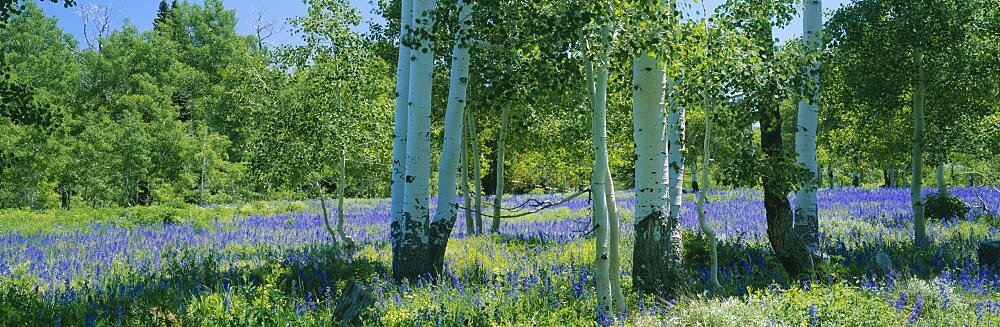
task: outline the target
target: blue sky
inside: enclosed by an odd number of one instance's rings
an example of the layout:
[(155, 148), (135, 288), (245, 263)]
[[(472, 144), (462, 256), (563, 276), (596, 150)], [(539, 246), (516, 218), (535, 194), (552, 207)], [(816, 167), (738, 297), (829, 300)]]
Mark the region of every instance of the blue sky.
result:
[[(77, 6), (72, 8), (65, 8), (60, 4), (55, 4), (45, 0), (36, 0), (48, 15), (56, 17), (61, 28), (75, 36), (77, 40), (83, 43), (83, 20), (77, 14), (78, 9), (89, 3), (110, 6), (112, 28), (117, 29), (121, 27), (126, 18), (141, 30), (151, 29), (160, 0), (77, 0)], [(300, 0), (224, 0), (223, 4), (227, 9), (235, 10), (238, 20), (237, 31), (242, 34), (253, 34), (251, 25), (255, 19), (258, 8), (263, 11), (265, 20), (272, 20), (284, 24), (288, 18), (305, 15), (307, 6)], [(366, 20), (358, 27), (358, 31), (367, 31), (367, 19), (378, 17), (371, 12), (373, 6), (369, 0), (350, 0), (351, 5), (359, 9)], [(296, 44), (300, 41), (289, 33), (285, 32), (275, 36), (268, 42), (275, 44)], [(202, 0), (188, 0), (193, 3), (202, 3)]]
[[(75, 36), (83, 44), (83, 21), (76, 13), (80, 6), (92, 3), (110, 6), (112, 27), (116, 29), (121, 27), (126, 18), (141, 30), (151, 29), (160, 0), (77, 0), (78, 7), (66, 9), (59, 5), (43, 0), (37, 0), (48, 15), (58, 18), (60, 27)], [(263, 10), (265, 20), (273, 20), (283, 24), (289, 18), (306, 14), (306, 6), (299, 0), (231, 0), (223, 2), (226, 7), (235, 11), (239, 21), (237, 27), (241, 34), (252, 34), (251, 24), (255, 18), (258, 8)], [(350, 0), (351, 5), (359, 9), (366, 20), (356, 30), (367, 31), (368, 21), (382, 21), (379, 17), (372, 12), (371, 0)], [(798, 17), (786, 27), (775, 30), (775, 37), (784, 40), (801, 34), (801, 17)], [(286, 32), (274, 37), (269, 42), (275, 44), (297, 44), (301, 41)], [(824, 11), (836, 8), (850, 0), (823, 0)], [(717, 6), (724, 0), (705, 0), (708, 11)], [(190, 2), (201, 3), (201, 0), (190, 0)], [(700, 4), (696, 4), (698, 8), (700, 11)]]

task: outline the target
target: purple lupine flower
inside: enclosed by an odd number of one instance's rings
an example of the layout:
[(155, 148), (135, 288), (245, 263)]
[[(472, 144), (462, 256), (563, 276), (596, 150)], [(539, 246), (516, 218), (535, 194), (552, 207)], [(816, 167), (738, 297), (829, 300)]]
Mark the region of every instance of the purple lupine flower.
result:
[(597, 311), (597, 321), (601, 326), (605, 326), (605, 327), (609, 326), (613, 323), (612, 318), (604, 314), (603, 310), (600, 310), (600, 308), (597, 308), (596, 313)]
[(951, 300), (946, 291), (944, 286), (942, 284), (940, 287), (940, 294), (943, 299), (942, 303), (941, 310), (945, 310), (947, 309), (949, 305)]
[(460, 293), (464, 293), (465, 289), (463, 284), (461, 282), (457, 275), (452, 271), (450, 275), (451, 275), (451, 279), (452, 285), (454, 288), (458, 289)]
[(585, 293), (585, 287), (587, 284), (588, 275), (586, 267), (581, 267), (578, 280), (573, 281), (574, 297), (578, 298), (582, 297)]
[(897, 311), (902, 310), (902, 309), (905, 305), (907, 301), (907, 296), (905, 292), (904, 293), (900, 293), (899, 300), (895, 302), (894, 303), (894, 307)]
[(916, 301), (909, 317), (908, 321), (916, 322), (918, 320), (921, 313), (923, 309), (924, 303), (924, 299), (923, 294), (918, 294)]
[(812, 320), (810, 326), (813, 327), (819, 326), (819, 322), (820, 320), (815, 303), (810, 303), (809, 310), (809, 314)]

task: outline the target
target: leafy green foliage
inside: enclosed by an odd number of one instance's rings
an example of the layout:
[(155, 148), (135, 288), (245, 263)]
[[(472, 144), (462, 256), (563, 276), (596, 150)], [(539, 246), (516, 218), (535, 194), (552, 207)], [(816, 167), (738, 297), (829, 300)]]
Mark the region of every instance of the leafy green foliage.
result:
[(964, 218), (969, 210), (965, 203), (960, 199), (954, 196), (947, 194), (934, 193), (925, 196), (926, 214), (929, 219), (941, 219), (943, 220)]
[(936, 156), (943, 157), (977, 147), (975, 123), (995, 110), (995, 78), (991, 78), (985, 65), (994, 65), (996, 57), (979, 57), (992, 46), (989, 42), (981, 42), (990, 35), (977, 27), (989, 11), (990, 5), (980, 1), (960, 2), (945, 0), (900, 1), (856, 1), (837, 10), (826, 24), (828, 52), (823, 59), (828, 67), (823, 70), (823, 98), (832, 100), (823, 119), (831, 129), (830, 147), (855, 164), (874, 168), (893, 169), (905, 165), (907, 145), (911, 142), (910, 98), (917, 83), (912, 53), (913, 49), (921, 49), (925, 58), (923, 67), (931, 77), (926, 78), (926, 106), (927, 133), (923, 140), (916, 140)]
[(349, 154), (348, 186), (324, 182), (327, 191), (344, 186), (349, 194), (371, 196), (387, 194), (388, 183), (373, 176), (388, 168), (388, 141), (392, 120), (388, 94), (393, 92), (387, 63), (372, 55), (365, 38), (349, 29), (361, 19), (344, 1), (316, 1), (307, 15), (292, 21), (309, 44), (272, 50), (259, 48), (255, 38), (236, 34), (236, 15), (216, 0), (198, 4), (182, 2), (161, 6), (153, 30), (141, 32), (129, 24), (101, 39), (97, 48), (78, 52), (76, 42), (29, 0), (0, 32), (4, 83), (0, 89), (0, 166), (0, 206), (40, 209), (86, 205), (92, 206), (243, 202), (263, 198), (301, 197), (314, 179), (332, 180), (340, 153)]

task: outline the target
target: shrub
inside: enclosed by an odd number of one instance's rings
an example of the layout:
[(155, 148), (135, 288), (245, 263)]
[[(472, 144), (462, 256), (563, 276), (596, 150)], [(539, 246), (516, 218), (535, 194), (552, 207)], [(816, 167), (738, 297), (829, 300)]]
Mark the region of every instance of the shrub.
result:
[(681, 231), (682, 237), (682, 262), (687, 263), (706, 263), (710, 261), (710, 245), (707, 237), (703, 234), (693, 230), (687, 230), (685, 229)]
[(991, 213), (982, 213), (976, 216), (975, 221), (983, 223), (991, 227), (1000, 229), (1000, 215), (995, 214)]
[(946, 194), (941, 194), (937, 193), (928, 195), (925, 200), (926, 215), (928, 219), (949, 219), (965, 217), (969, 210), (965, 203), (956, 197)]

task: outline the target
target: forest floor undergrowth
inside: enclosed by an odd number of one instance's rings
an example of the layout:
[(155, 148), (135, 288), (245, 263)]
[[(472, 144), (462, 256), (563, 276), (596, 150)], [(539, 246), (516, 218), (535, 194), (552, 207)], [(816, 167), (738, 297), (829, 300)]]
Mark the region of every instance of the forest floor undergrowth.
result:
[[(1000, 273), (979, 268), (975, 253), (979, 241), (1000, 238), (1000, 220), (973, 210), (967, 216), (929, 224), (930, 247), (913, 249), (908, 189), (844, 189), (820, 190), (821, 243), (831, 262), (820, 267), (811, 280), (789, 281), (766, 242), (764, 214), (759, 192), (750, 190), (712, 192), (705, 211), (720, 237), (720, 290), (707, 291), (708, 261), (707, 242), (697, 233), (693, 197), (686, 198), (681, 219), (685, 241), (680, 283), (674, 292), (638, 297), (631, 286), (633, 195), (622, 191), (618, 204), (622, 216), (622, 276), (629, 312), (623, 317), (598, 321), (592, 275), (594, 244), (587, 236), (590, 204), (582, 197), (540, 213), (503, 221), (499, 235), (467, 235), (462, 211), (446, 254), (446, 269), (436, 283), (399, 283), (389, 280), (391, 256), (388, 242), (389, 204), (387, 200), (351, 200), (346, 204), (346, 231), (359, 245), (349, 249), (332, 242), (317, 211), (309, 204), (292, 202), (271, 207), (155, 212), (142, 219), (99, 210), (34, 213), (4, 211), (0, 215), (0, 326), (244, 326), (326, 326), (336, 322), (331, 313), (340, 291), (349, 280), (359, 281), (376, 296), (376, 305), (364, 318), (368, 326), (584, 326), (602, 323), (644, 326), (676, 325), (733, 326), (861, 326), (914, 325), (923, 326), (1000, 325)], [(975, 189), (992, 208), (1000, 208), (1000, 195), (988, 188)], [(529, 197), (559, 200), (562, 194), (513, 196), (503, 201), (511, 207)], [(978, 201), (972, 188), (955, 188), (950, 191), (967, 202)], [(881, 251), (892, 260), (891, 270), (876, 263)]]

